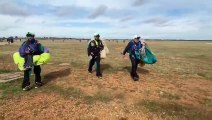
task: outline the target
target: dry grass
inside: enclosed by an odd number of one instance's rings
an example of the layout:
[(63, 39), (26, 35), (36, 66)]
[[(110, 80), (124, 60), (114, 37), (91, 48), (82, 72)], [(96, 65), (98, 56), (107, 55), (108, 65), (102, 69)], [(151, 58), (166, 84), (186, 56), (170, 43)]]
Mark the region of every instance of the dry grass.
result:
[[(129, 74), (130, 68), (130, 63), (129, 59), (123, 59), (121, 53), (127, 43), (119, 42), (107, 42), (110, 53), (107, 58), (101, 61), (101, 68), (103, 72), (103, 79), (96, 78), (95, 73), (89, 75), (87, 72), (88, 59), (86, 51), (87, 45), (87, 41), (66, 41), (64, 42), (55, 40), (54, 42), (50, 41), (39, 41), (51, 50), (52, 59), (51, 64), (44, 65), (42, 70), (43, 78), (45, 85), (39, 89), (33, 89), (27, 92), (21, 91), (21, 80), (8, 83), (0, 84), (0, 105), (2, 106), (0, 110), (0, 118), (15, 119), (22, 117), (26, 119), (37, 117), (41, 119), (65, 119), (69, 118), (78, 119), (180, 119), (211, 119), (212, 106), (211, 102), (212, 98), (212, 66), (211, 62), (212, 58), (212, 48), (211, 44), (205, 44), (205, 42), (153, 41), (148, 42), (149, 46), (156, 54), (158, 58), (158, 62), (153, 65), (146, 65), (142, 68), (137, 69), (141, 79), (137, 82), (132, 81)], [(12, 55), (17, 50), (21, 43), (18, 42), (12, 45), (8, 45), (0, 46), (0, 74), (8, 72), (18, 71), (17, 67), (13, 64)], [(13, 116), (10, 111), (16, 112), (12, 109), (24, 110), (26, 111), (20, 111), (20, 115)], [(36, 105), (38, 100), (43, 104)], [(66, 63), (62, 66), (60, 66), (61, 63)], [(33, 75), (31, 83), (33, 83)], [(31, 105), (30, 109), (27, 105)], [(45, 111), (49, 111), (47, 114)]]

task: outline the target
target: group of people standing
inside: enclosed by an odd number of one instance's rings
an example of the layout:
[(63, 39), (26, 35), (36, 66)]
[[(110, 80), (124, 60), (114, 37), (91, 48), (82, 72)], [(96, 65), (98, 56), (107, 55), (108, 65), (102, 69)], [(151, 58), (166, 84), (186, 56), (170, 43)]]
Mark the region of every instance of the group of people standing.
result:
[[(41, 44), (34, 38), (36, 36), (32, 33), (29, 32), (26, 34), (27, 40), (20, 46), (19, 51), (21, 57), (25, 58), (25, 62), (24, 67), (26, 68), (24, 71), (24, 79), (22, 84), (22, 88), (24, 91), (32, 89), (30, 87), (30, 74), (32, 70), (33, 69), (35, 76), (35, 88), (38, 88), (42, 86), (43, 84), (41, 80), (41, 69), (40, 65), (36, 66), (30, 66), (29, 62), (33, 58), (28, 56), (39, 55), (45, 52), (44, 49), (40, 49)], [(101, 56), (101, 52), (104, 48), (105, 47), (104, 43), (100, 38), (100, 34), (96, 33), (94, 35), (94, 39), (93, 39), (88, 43), (87, 54), (90, 58), (88, 69), (88, 73), (92, 73), (93, 67), (95, 63), (96, 65), (96, 75), (98, 78), (102, 78), (102, 75), (100, 67)], [(137, 68), (140, 61), (138, 53), (139, 51), (144, 52), (145, 52), (145, 42), (141, 42), (140, 40), (140, 36), (136, 35), (135, 35), (133, 39), (128, 43), (124, 50), (122, 54), (125, 56), (125, 55), (128, 51), (129, 55), (129, 59), (130, 57), (132, 67), (131, 68), (131, 72), (130, 74), (133, 80), (136, 81), (140, 78), (139, 77), (136, 71), (137, 71)]]
[[(128, 51), (129, 55), (129, 57), (131, 61), (132, 66), (130, 76), (131, 74), (132, 79), (136, 81), (140, 78), (139, 77), (136, 71), (137, 71), (138, 64), (139, 64), (141, 60), (139, 59), (138, 54), (139, 54), (138, 52), (140, 51), (144, 53), (145, 51), (145, 42), (141, 42), (140, 40), (140, 36), (136, 35), (135, 35), (133, 39), (133, 40), (130, 41), (124, 50), (122, 54), (125, 56), (125, 55)], [(88, 71), (90, 73), (92, 73), (92, 68), (95, 63), (96, 63), (96, 76), (100, 78), (102, 78), (102, 74), (100, 70), (100, 59), (101, 61), (100, 54), (103, 49), (104, 49), (104, 45), (101, 39), (99, 34), (94, 34), (94, 40), (91, 40), (88, 45), (88, 56), (92, 57), (91, 58), (89, 62), (89, 66)]]

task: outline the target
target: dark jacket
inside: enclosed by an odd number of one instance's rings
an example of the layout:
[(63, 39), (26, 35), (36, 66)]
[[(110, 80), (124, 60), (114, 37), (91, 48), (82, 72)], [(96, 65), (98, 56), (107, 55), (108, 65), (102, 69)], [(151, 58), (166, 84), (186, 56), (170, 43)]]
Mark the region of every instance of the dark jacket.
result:
[[(19, 50), (20, 56), (23, 57), (27, 56), (28, 55), (39, 55), (45, 52), (44, 51), (44, 50), (41, 44), (40, 43), (39, 44), (37, 40), (33, 39), (34, 40), (28, 41), (28, 40), (24, 42), (23, 43), (20, 47)], [(29, 53), (26, 52), (29, 50)]]
[(134, 40), (131, 40), (126, 47), (123, 52), (123, 55), (125, 55), (127, 51), (130, 55), (135, 55), (135, 51), (137, 51), (141, 49), (143, 45), (142, 45), (140, 40), (138, 43), (134, 42)]
[(87, 51), (89, 57), (89, 55), (94, 56), (99, 56), (101, 51), (104, 49), (104, 46), (101, 40), (94, 40), (90, 41), (90, 43), (88, 44), (88, 48)]

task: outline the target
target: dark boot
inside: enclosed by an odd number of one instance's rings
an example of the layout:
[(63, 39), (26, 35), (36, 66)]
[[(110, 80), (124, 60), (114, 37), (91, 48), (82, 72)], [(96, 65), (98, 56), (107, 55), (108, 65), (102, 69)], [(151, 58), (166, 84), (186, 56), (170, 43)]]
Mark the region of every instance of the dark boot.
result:
[(101, 74), (96, 74), (97, 77), (101, 79), (102, 78), (102, 74), (100, 73)]
[(40, 66), (34, 66), (35, 80), (35, 88), (38, 88), (42, 86), (43, 84), (41, 80), (41, 74), (40, 76), (41, 70)]
[(138, 81), (139, 80), (139, 76), (136, 74), (138, 73), (136, 73), (133, 78), (134, 81)]

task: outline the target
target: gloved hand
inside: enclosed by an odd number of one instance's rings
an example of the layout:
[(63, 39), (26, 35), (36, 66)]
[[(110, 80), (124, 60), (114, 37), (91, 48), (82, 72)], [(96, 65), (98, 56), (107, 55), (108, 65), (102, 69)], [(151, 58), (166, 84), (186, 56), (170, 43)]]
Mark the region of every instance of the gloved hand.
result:
[(30, 54), (33, 54), (34, 52), (34, 50), (30, 49), (29, 50)]
[(93, 55), (95, 54), (91, 52), (92, 53), (88, 56), (90, 56), (95, 59), (97, 56)]
[(29, 48), (28, 48), (24, 51), (28, 54), (33, 54), (34, 52), (35, 51)]
[(90, 55), (88, 56), (89, 60), (92, 59), (92, 56)]
[(90, 56), (94, 57), (93, 56), (95, 55), (91, 52)]

